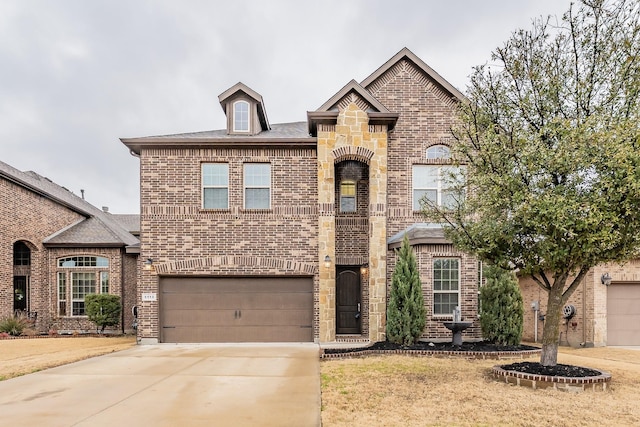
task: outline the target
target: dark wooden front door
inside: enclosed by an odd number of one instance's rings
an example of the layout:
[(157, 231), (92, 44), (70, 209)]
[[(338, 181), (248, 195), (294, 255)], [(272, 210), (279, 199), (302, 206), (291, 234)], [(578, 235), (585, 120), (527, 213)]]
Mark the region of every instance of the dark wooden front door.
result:
[(27, 276), (15, 276), (13, 285), (14, 305), (14, 311), (27, 311), (27, 300), (28, 296), (27, 289)]
[(336, 321), (337, 323), (336, 334), (361, 334), (361, 300), (360, 273), (358, 267), (338, 267), (337, 271), (336, 290)]

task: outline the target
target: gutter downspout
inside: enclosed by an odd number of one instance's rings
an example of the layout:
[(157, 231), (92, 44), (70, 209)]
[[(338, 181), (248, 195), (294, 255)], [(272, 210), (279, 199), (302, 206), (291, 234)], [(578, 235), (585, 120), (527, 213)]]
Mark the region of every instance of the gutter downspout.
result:
[(125, 331), (125, 286), (125, 249), (121, 247), (121, 285), (120, 283), (121, 291), (122, 308), (121, 311), (121, 326), (122, 332), (124, 335)]

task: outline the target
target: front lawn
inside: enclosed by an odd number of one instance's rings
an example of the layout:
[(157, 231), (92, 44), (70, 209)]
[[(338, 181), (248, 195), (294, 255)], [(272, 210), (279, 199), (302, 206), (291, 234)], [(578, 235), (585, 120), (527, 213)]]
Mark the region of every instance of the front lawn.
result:
[[(507, 364), (513, 361), (449, 359), (403, 356), (372, 356), (361, 358), (321, 361), (322, 392), (322, 426), (421, 426), (440, 425), (471, 426), (546, 426), (569, 425), (591, 426), (616, 425), (640, 425), (640, 351), (608, 348), (576, 349), (560, 348), (559, 362), (609, 371), (613, 377), (608, 391), (573, 393), (550, 390), (537, 390), (509, 385), (495, 381), (490, 375), (490, 368), (497, 364)], [(528, 360), (538, 361), (536, 356)]]

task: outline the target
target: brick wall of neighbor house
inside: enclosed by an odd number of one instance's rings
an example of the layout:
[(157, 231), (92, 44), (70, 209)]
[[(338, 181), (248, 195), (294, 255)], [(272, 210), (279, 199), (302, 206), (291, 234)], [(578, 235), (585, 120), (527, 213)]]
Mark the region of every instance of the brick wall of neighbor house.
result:
[[(146, 149), (141, 152), (141, 259), (152, 258), (156, 272), (141, 271), (138, 293), (138, 302), (144, 292), (158, 293), (158, 275), (266, 275), (271, 274), (303, 276), (316, 276), (318, 266), (317, 167), (315, 149), (291, 148)], [(229, 162), (229, 210), (202, 210), (201, 205), (201, 166), (202, 162)], [(248, 162), (267, 162), (271, 164), (271, 210), (243, 210), (243, 164)], [(144, 301), (140, 305), (138, 338), (156, 340), (159, 336), (157, 302)], [(317, 337), (318, 321), (316, 317), (314, 328)]]
[[(57, 272), (82, 271), (94, 272), (107, 271), (107, 267), (91, 267), (61, 268), (57, 267), (57, 259), (75, 256), (98, 256), (107, 258), (109, 262), (109, 293), (120, 297), (123, 303), (122, 294), (123, 288), (122, 276), (123, 260), (121, 248), (51, 248), (48, 252), (50, 269), (48, 280), (51, 285), (51, 294), (47, 309), (52, 314), (48, 324), (46, 330), (54, 329), (60, 332), (95, 332), (96, 326), (85, 316), (72, 316), (69, 311), (72, 305), (70, 293), (71, 285), (69, 278), (67, 282), (67, 315), (61, 315), (58, 311), (58, 297)], [(108, 328), (109, 331), (122, 332), (122, 325)], [(135, 289), (135, 281), (134, 287), (130, 290), (132, 294)], [(100, 286), (99, 280), (95, 285)], [(128, 260), (124, 259), (126, 265)], [(122, 308), (126, 310), (127, 306)]]
[(11, 315), (13, 308), (13, 243), (19, 240), (27, 242), (31, 250), (30, 283), (30, 311), (38, 313), (38, 328), (41, 323), (46, 322), (47, 312), (50, 297), (48, 289), (47, 274), (47, 251), (42, 245), (43, 239), (55, 232), (81, 219), (80, 215), (62, 206), (6, 180), (0, 179), (0, 244), (0, 317)]
[[(454, 122), (454, 110), (457, 102), (435, 82), (423, 75), (413, 63), (405, 59), (399, 62), (366, 88), (391, 111), (401, 113), (393, 131), (389, 135), (387, 236), (392, 236), (414, 223), (425, 222), (421, 214), (412, 210), (412, 165), (417, 164), (435, 164), (442, 161), (426, 160), (426, 150), (429, 146), (439, 144), (451, 145), (452, 141), (450, 130)], [(476, 316), (477, 308), (477, 262), (469, 257), (459, 254), (463, 257), (462, 268), (468, 281), (462, 287), (469, 290), (469, 294), (464, 296), (462, 308), (462, 316), (468, 319)], [(437, 328), (430, 322), (425, 331), (430, 334), (451, 336), (449, 332), (439, 324)], [(420, 268), (424, 278), (431, 277), (431, 266), (429, 257), (424, 257), (425, 265), (421, 264)], [(465, 337), (480, 337), (479, 328), (475, 326), (471, 329), (465, 332)], [(394, 262), (387, 265), (387, 276), (391, 278)], [(419, 247), (415, 249), (425, 254), (428, 249)], [(388, 251), (388, 259), (394, 259), (393, 251)], [(433, 309), (427, 304), (428, 313)], [(425, 289), (427, 296), (431, 294)]]
[(124, 321), (124, 329), (125, 333), (134, 333), (133, 322), (134, 324), (133, 308), (137, 303), (137, 276), (139, 260), (137, 254), (123, 254), (124, 280), (124, 292), (125, 292), (123, 301)]

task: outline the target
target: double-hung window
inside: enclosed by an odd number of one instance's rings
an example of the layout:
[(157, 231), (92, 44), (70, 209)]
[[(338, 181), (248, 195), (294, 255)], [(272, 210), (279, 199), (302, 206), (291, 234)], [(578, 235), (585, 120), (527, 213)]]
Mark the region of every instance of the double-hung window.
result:
[(452, 208), (456, 203), (456, 195), (454, 187), (460, 184), (464, 174), (464, 167), (436, 165), (414, 165), (412, 174), (413, 190), (413, 211), (421, 211), (420, 201), (424, 198), (440, 206)]
[(351, 180), (345, 180), (340, 183), (340, 212), (356, 212), (356, 182)]
[(455, 258), (439, 258), (433, 260), (433, 286), (434, 298), (433, 315), (451, 315), (455, 307), (459, 305), (459, 292), (460, 286), (459, 259)]
[(244, 163), (244, 209), (270, 209), (271, 187), (271, 165), (268, 163)]
[(204, 209), (228, 209), (229, 205), (228, 197), (229, 195), (229, 167), (227, 163), (204, 163), (202, 166), (202, 200)]

